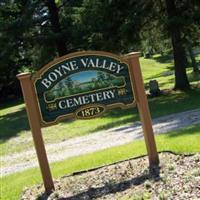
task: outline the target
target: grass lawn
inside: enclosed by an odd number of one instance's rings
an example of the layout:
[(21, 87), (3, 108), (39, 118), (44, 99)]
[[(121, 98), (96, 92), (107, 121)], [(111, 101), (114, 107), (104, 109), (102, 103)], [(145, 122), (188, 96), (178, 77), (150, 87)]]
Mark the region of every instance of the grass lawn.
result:
[[(97, 131), (107, 129), (116, 126), (127, 124), (139, 120), (137, 109), (133, 109), (123, 110), (117, 109), (106, 113), (101, 117), (89, 121), (84, 119), (83, 121), (77, 120), (66, 121), (50, 127), (43, 128), (43, 135), (46, 143), (52, 143), (62, 141), (72, 137), (83, 135)], [(24, 105), (20, 100), (16, 102), (8, 103), (0, 106), (0, 156), (14, 153), (29, 149), (33, 147), (31, 134), (28, 123)], [(57, 178), (67, 174), (82, 170), (89, 169), (129, 158), (146, 154), (145, 146), (143, 141), (135, 141), (135, 142), (86, 155), (68, 159), (64, 161), (51, 164), (52, 173), (54, 178)], [(153, 118), (169, 114), (188, 110), (198, 108), (200, 107), (199, 98), (200, 100), (200, 88), (196, 87), (189, 91), (185, 92), (174, 92), (155, 98), (149, 99), (150, 110)], [(178, 153), (189, 153), (200, 152), (200, 125), (187, 128), (183, 130), (175, 131), (168, 134), (156, 136), (157, 146), (159, 151), (166, 150), (174, 151)], [(140, 59), (145, 85), (148, 90), (148, 82), (153, 79), (156, 79), (159, 83), (161, 89), (168, 89), (173, 87), (174, 81), (172, 57), (168, 56), (162, 56), (157, 55), (150, 59)], [(41, 183), (41, 178), (39, 169), (32, 169), (1, 178), (1, 199), (5, 200), (18, 199), (23, 189), (37, 183)], [(193, 75), (191, 68), (187, 69), (188, 76), (192, 84), (196, 84), (200, 83), (200, 75)], [(200, 62), (200, 54), (196, 59)]]
[[(51, 168), (54, 178), (58, 178), (65, 175), (70, 174), (77, 171), (94, 168), (122, 160), (146, 154), (146, 151), (144, 141), (141, 140), (129, 143), (125, 145), (104, 150), (90, 154), (85, 155), (68, 159), (64, 161), (51, 164)], [(165, 150), (173, 151), (179, 153), (191, 153), (200, 152), (200, 125), (186, 128), (182, 130), (170, 132), (171, 133), (156, 136), (158, 151), (167, 151)], [(2, 194), (1, 199), (10, 200), (15, 200), (19, 198), (23, 189), (32, 185), (37, 184), (42, 182), (39, 170), (34, 168), (26, 171), (3, 177), (1, 181), (2, 185), (1, 192)]]
[[(152, 59), (145, 59), (141, 58), (140, 61), (141, 67), (143, 74), (144, 82), (146, 86), (147, 89), (149, 81), (154, 79), (157, 80), (161, 89), (172, 88), (174, 87), (174, 64), (172, 58), (172, 56), (168, 55), (162, 56), (158, 55), (156, 55), (151, 58)], [(200, 75), (198, 74), (194, 74), (190, 65), (189, 63), (187, 70), (187, 73), (189, 81), (193, 84), (200, 83)], [(196, 58), (197, 62), (200, 63), (200, 53)]]
[[(137, 108), (125, 110), (117, 109), (106, 113), (101, 117), (90, 120), (70, 120), (42, 129), (45, 143), (53, 143), (65, 140), (77, 136), (85, 135), (93, 132), (127, 124), (139, 120)], [(0, 106), (0, 149), (1, 147), (0, 155), (6, 155), (33, 148), (33, 144), (31, 134), (28, 123), (24, 105), (20, 101), (6, 104)], [(173, 113), (184, 111), (191, 109), (198, 108), (200, 105), (199, 101), (200, 97), (200, 88), (194, 88), (193, 90), (186, 92), (174, 92), (155, 98), (149, 99), (150, 110), (153, 118)], [(151, 79), (156, 79), (163, 90), (173, 86), (173, 75), (163, 75), (163, 73), (168, 72), (172, 70), (172, 60), (170, 56), (165, 56), (161, 57), (157, 55), (150, 59), (141, 58), (140, 60), (145, 83), (147, 84)], [(200, 79), (200, 75), (193, 75), (189, 67), (188, 74), (193, 84), (194, 83), (198, 83)], [(197, 59), (200, 60), (200, 54)]]

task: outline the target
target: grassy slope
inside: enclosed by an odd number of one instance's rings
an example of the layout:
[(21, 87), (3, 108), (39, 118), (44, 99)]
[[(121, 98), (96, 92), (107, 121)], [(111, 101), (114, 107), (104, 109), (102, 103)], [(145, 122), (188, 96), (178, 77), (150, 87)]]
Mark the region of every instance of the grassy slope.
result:
[[(57, 178), (77, 171), (94, 168), (100, 166), (122, 160), (146, 154), (145, 146), (143, 141), (136, 141), (128, 144), (117, 147), (115, 147), (97, 152), (94, 153), (68, 159), (64, 161), (51, 164), (52, 173), (54, 178)], [(181, 130), (172, 132), (168, 134), (156, 136), (157, 147), (159, 151), (167, 150), (174, 151), (178, 153), (189, 153), (200, 152), (200, 126), (194, 126)], [(26, 171), (18, 173), (8, 176), (2, 178), (2, 199), (10, 200), (14, 200), (19, 198), (23, 189), (37, 183), (41, 183), (41, 178), (40, 174), (39, 169), (31, 169)]]
[[(166, 55), (164, 56), (156, 55), (151, 59), (145, 59), (141, 58), (140, 61), (141, 66), (146, 87), (149, 81), (155, 79), (158, 81), (159, 85), (160, 88), (163, 89), (173, 88), (174, 84), (174, 66), (172, 58), (172, 56)], [(196, 75), (192, 73), (192, 67), (191, 69), (189, 64), (187, 70), (187, 72), (188, 78), (191, 84), (192, 83), (193, 84), (200, 83), (200, 75)], [(199, 62), (200, 64), (200, 53), (196, 58), (197, 62)], [(168, 74), (165, 74), (170, 72), (171, 74), (172, 75)]]
[[(19, 102), (0, 106), (0, 132), (1, 142), (0, 146), (1, 150), (0, 154), (6, 154), (30, 148), (32, 145), (32, 140), (30, 131), (28, 125), (26, 114), (24, 109), (24, 105)], [(43, 129), (43, 134), (46, 142), (54, 142), (63, 140), (75, 136), (87, 134), (91, 132), (109, 128), (115, 126), (132, 122), (139, 119), (136, 108), (129, 110), (117, 110), (106, 113), (103, 117), (91, 120), (90, 121), (90, 126), (86, 126), (89, 121), (78, 121), (64, 122), (48, 128)], [(138, 141), (132, 143), (87, 155), (82, 156), (69, 159), (62, 162), (52, 164), (51, 167), (55, 178), (80, 170), (92, 168), (117, 161), (144, 154), (146, 154), (145, 147), (143, 141)], [(172, 94), (149, 100), (152, 116), (155, 117), (191, 109), (199, 107), (200, 89), (197, 88), (186, 93), (176, 92)], [(158, 149), (161, 150), (169, 150), (179, 152), (186, 152), (188, 153), (200, 151), (200, 126), (194, 126), (180, 131), (176, 131), (169, 134), (156, 137)], [(1, 182), (2, 186), (1, 194), (2, 194), (1, 198), (7, 200), (14, 199), (18, 199), (21, 192), (24, 187), (28, 187), (41, 181), (39, 169), (33, 169), (18, 173), (2, 178)], [(155, 56), (153, 59), (140, 59), (145, 83), (147, 83), (152, 79), (157, 79), (162, 90), (173, 86), (173, 75), (163, 76), (162, 73), (167, 71), (171, 71), (172, 65), (171, 58)], [(191, 73), (191, 69), (188, 69), (188, 73), (191, 81), (194, 83), (199, 83), (200, 76), (195, 76)], [(200, 56), (198, 58), (200, 61)]]
[[(118, 109), (104, 114), (104, 116), (88, 121), (89, 120), (79, 121), (81, 120), (63, 122), (51, 127), (43, 128), (43, 134), (45, 143), (53, 143), (65, 140), (72, 137), (79, 136), (105, 129), (133, 122), (140, 119), (139, 118), (136, 107), (135, 109), (123, 110)], [(31, 134), (28, 123), (24, 104), (18, 101), (18, 102), (11, 103), (0, 106), (0, 149), (1, 147), (0, 155), (6, 155), (33, 148), (33, 144)], [(200, 89), (197, 88), (186, 93), (176, 92), (172, 94), (153, 99), (149, 99), (150, 106), (152, 117), (156, 117), (187, 110), (199, 107)], [(172, 60), (170, 56), (165, 56), (161, 57), (157, 55), (150, 59), (140, 59), (144, 80), (147, 87), (149, 80), (156, 79), (162, 89), (173, 87), (174, 75), (163, 76), (163, 72), (167, 72), (172, 71)], [(190, 80), (194, 83), (198, 83), (200, 79), (200, 75), (195, 76), (191, 72), (191, 68), (189, 68), (188, 73)], [(200, 60), (200, 54), (197, 59)], [(90, 126), (85, 125), (90, 123)]]
[[(110, 128), (116, 126), (122, 125), (133, 122), (139, 120), (139, 116), (135, 107), (134, 109), (124, 110), (117, 109), (109, 112), (105, 113), (103, 117), (98, 118), (90, 120), (79, 120), (67, 122), (63, 122), (56, 125), (48, 127), (43, 129), (43, 135), (46, 143), (52, 143), (61, 141), (73, 137), (87, 134), (92, 132)], [(0, 155), (6, 155), (28, 149), (33, 146), (32, 140), (31, 133), (29, 129), (25, 111), (23, 105), (19, 104), (18, 106), (14, 106), (6, 109), (2, 109), (0, 113), (3, 117), (0, 117), (0, 126), (1, 128), (0, 133), (1, 141), (0, 146), (1, 150)], [(200, 96), (200, 89), (197, 88), (186, 93), (180, 92), (174, 92), (173, 94), (162, 96), (157, 98), (149, 99), (150, 108), (151, 112), (153, 118), (169, 114), (183, 111), (191, 109), (198, 108), (200, 104), (199, 102)]]

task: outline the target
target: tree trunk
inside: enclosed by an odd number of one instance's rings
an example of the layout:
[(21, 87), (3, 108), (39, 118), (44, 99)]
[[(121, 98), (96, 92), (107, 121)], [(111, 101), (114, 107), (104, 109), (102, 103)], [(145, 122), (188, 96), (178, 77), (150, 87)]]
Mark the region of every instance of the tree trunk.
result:
[(45, 2), (47, 6), (49, 11), (50, 19), (52, 27), (52, 30), (55, 34), (56, 35), (55, 42), (57, 50), (58, 50), (59, 56), (65, 55), (67, 52), (66, 43), (65, 45), (65, 40), (60, 36), (61, 32), (61, 27), (59, 19), (58, 10), (58, 9), (55, 3), (55, 0), (46, 0)]
[(199, 71), (197, 63), (192, 49), (190, 42), (188, 43), (187, 44), (187, 48), (192, 64), (193, 72), (196, 73), (200, 72)]
[(175, 2), (174, 0), (165, 0), (167, 9), (167, 13), (169, 22), (168, 26), (169, 34), (170, 32), (172, 42), (174, 59), (175, 69), (175, 85), (174, 89), (178, 89), (183, 90), (187, 89), (190, 87), (189, 82), (187, 78), (186, 69), (187, 60), (185, 51), (181, 37), (181, 28), (179, 23), (177, 19), (178, 15), (176, 7)]

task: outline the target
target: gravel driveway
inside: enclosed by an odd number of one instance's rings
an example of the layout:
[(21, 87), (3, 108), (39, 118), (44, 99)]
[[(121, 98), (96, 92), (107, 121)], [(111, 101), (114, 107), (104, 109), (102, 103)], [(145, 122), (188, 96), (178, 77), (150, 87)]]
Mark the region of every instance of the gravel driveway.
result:
[[(133, 122), (135, 123), (94, 133), (84, 136), (70, 139), (59, 143), (51, 144), (47, 144), (46, 147), (48, 158), (50, 163), (63, 160), (67, 158), (85, 154), (93, 152), (115, 146), (121, 145), (130, 142), (134, 140), (143, 139), (141, 124), (140, 122)], [(155, 134), (159, 134), (164, 133), (182, 128), (192, 125), (196, 124), (200, 124), (200, 109), (197, 109), (189, 111), (183, 112), (153, 119), (153, 128)], [(1, 167), (1, 176), (3, 176), (34, 167), (38, 167), (37, 157), (34, 149), (22, 152), (2, 157), (3, 162), (7, 164)]]

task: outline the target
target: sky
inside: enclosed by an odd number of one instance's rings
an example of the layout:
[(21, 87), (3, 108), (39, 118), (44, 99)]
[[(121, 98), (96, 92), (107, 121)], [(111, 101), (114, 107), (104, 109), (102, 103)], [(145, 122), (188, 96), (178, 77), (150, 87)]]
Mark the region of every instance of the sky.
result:
[(73, 81), (83, 82), (87, 82), (91, 81), (92, 78), (96, 78), (97, 76), (97, 71), (93, 71), (91, 70), (89, 71), (85, 71), (74, 74), (70, 76)]

